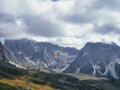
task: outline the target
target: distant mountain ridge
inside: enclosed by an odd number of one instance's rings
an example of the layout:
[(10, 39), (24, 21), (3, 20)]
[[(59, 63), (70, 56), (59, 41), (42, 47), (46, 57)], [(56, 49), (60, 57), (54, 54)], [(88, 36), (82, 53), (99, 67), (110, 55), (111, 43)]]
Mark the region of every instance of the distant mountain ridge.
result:
[(93, 43), (89, 42), (79, 51), (79, 55), (78, 56), (72, 63), (65, 71), (65, 72), (74, 73), (85, 73), (97, 76), (102, 76), (118, 79), (120, 78), (120, 47), (116, 45), (109, 44), (99, 43), (101, 42)]
[[(33, 40), (23, 39), (19, 39), (17, 40), (5, 40), (5, 46), (10, 49), (9, 50), (13, 53), (17, 60), (14, 62), (12, 63), (15, 63), (30, 69), (47, 69), (55, 71), (60, 71), (60, 72), (62, 71), (69, 66), (71, 62), (75, 59), (78, 53), (78, 50), (74, 48), (71, 48), (67, 47), (67, 48), (52, 44), (53, 43), (45, 42), (37, 42)], [(58, 51), (60, 54), (60, 56), (56, 58), (55, 53), (56, 52)]]

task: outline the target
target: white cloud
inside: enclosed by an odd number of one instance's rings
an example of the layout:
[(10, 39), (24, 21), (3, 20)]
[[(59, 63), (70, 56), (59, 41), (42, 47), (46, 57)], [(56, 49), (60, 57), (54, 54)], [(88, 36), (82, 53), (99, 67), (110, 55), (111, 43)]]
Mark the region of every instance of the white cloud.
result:
[[(53, 2), (52, 0), (0, 0), (0, 37), (5, 38), (20, 38), (25, 37), (37, 40), (38, 41), (48, 41), (65, 46), (74, 46), (78, 48), (81, 48), (87, 41), (95, 42), (104, 40), (110, 42), (110, 41), (114, 41), (119, 44), (120, 36), (119, 37), (120, 20), (119, 15), (120, 17), (120, 7), (119, 5), (120, 1), (110, 0), (61, 0)], [(108, 26), (112, 26), (108, 31), (103, 29), (107, 29)]]

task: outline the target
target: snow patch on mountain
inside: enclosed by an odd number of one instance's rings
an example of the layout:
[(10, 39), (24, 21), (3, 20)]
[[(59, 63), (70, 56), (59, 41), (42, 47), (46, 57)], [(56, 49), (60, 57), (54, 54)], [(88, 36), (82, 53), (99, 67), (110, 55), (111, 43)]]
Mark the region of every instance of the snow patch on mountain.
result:
[(22, 54), (23, 53), (19, 51), (18, 54)]
[(48, 68), (47, 64), (43, 62), (40, 63), (42, 64), (46, 67), (44, 68)]
[(29, 59), (32, 57), (25, 57), (26, 60), (30, 63), (34, 65), (36, 65), (35, 62), (34, 62), (31, 60)]
[(20, 66), (20, 65), (15, 63), (11, 61), (8, 62), (13, 65), (14, 65), (19, 68), (26, 69), (26, 67)]
[(79, 68), (81, 67), (77, 68), (76, 73), (79, 73), (81, 68)]

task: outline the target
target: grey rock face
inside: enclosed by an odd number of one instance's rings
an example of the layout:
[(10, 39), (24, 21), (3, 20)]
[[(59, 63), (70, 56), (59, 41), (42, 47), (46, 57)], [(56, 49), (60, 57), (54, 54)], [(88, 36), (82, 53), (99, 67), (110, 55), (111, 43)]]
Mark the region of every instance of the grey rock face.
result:
[(78, 56), (72, 63), (65, 71), (65, 72), (76, 73), (80, 73), (80, 72), (89, 74), (97, 76), (101, 76), (110, 77), (117, 79), (119, 79), (120, 77), (120, 72), (119, 74), (120, 70), (119, 68), (120, 66), (120, 47), (116, 45), (113, 45), (101, 43), (97, 42), (99, 43), (89, 43), (91, 42), (87, 43), (79, 52), (79, 55)]
[[(11, 50), (13, 54), (14, 54), (17, 59), (17, 64), (21, 65), (30, 69), (39, 69), (41, 68), (46, 69), (44, 68), (55, 71), (59, 71), (62, 72), (66, 66), (67, 66), (74, 60), (78, 53), (78, 50), (74, 48), (67, 48), (61, 47), (57, 45), (51, 44), (53, 43), (43, 42), (37, 42), (32, 40), (24, 39), (20, 39), (18, 40), (5, 40), (5, 46), (9, 48), (10, 52)], [(55, 53), (58, 52), (60, 53), (59, 57), (57, 57), (56, 58)]]
[(0, 60), (7, 61), (8, 63), (10, 59), (13, 59), (14, 61), (14, 59), (11, 52), (0, 42)]

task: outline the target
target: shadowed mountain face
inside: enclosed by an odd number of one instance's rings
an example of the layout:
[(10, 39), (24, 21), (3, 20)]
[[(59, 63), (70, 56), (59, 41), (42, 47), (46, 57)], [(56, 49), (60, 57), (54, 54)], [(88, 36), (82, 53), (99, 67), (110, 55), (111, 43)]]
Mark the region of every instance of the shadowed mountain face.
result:
[(10, 52), (0, 41), (0, 60), (4, 61), (9, 62), (10, 59), (13, 59), (14, 61), (14, 57), (12, 56), (12, 52)]
[(5, 60), (6, 59), (4, 55), (4, 47), (0, 41), (0, 60)]
[[(44, 69), (46, 68), (50, 70), (59, 71), (61, 72), (68, 67), (71, 62), (75, 59), (78, 53), (78, 50), (74, 48), (67, 48), (61, 47), (57, 45), (52, 44), (47, 42), (37, 42), (32, 40), (24, 39), (20, 39), (18, 40), (5, 40), (5, 46), (8, 47), (9, 50), (12, 51), (12, 52), (16, 58), (16, 61), (11, 61), (11, 63), (19, 64), (20, 65), (30, 69), (37, 69), (41, 68)], [(55, 53), (58, 52), (61, 54), (57, 57), (55, 55)]]
[(100, 43), (88, 43), (79, 51), (79, 55), (78, 56), (66, 70), (65, 72), (76, 73), (80, 73), (80, 72), (89, 74), (97, 76), (103, 76), (115, 78), (117, 79), (120, 78), (120, 68), (119, 70), (120, 64), (119, 66), (120, 62), (120, 47), (116, 45), (112, 45)]

